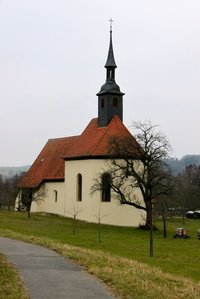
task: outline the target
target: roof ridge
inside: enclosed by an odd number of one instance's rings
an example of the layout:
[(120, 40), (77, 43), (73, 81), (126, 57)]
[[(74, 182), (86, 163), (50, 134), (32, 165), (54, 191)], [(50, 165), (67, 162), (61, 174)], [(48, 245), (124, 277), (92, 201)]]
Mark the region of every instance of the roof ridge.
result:
[(72, 138), (76, 138), (80, 136), (81, 135), (73, 135), (71, 136), (66, 136), (53, 138), (49, 138), (47, 142), (50, 141), (52, 141), (57, 140), (55, 141), (60, 140)]

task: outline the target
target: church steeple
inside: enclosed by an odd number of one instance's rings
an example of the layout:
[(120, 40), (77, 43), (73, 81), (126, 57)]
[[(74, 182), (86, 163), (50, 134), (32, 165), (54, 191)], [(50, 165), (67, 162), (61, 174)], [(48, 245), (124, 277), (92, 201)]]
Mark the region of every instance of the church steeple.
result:
[[(105, 66), (105, 68), (112, 70), (115, 70), (113, 69), (117, 68), (117, 66), (115, 62), (113, 49), (112, 40), (112, 23), (111, 23), (110, 28), (110, 41), (108, 55), (107, 60)], [(111, 22), (113, 22), (111, 18), (110, 22)], [(108, 80), (108, 75), (107, 78)]]
[(123, 119), (123, 97), (124, 93), (121, 92), (119, 87), (115, 82), (115, 70), (117, 66), (115, 62), (114, 55), (112, 40), (112, 24), (113, 20), (111, 18), (110, 21), (110, 38), (108, 54), (107, 59), (105, 66), (106, 70), (106, 80), (105, 84), (101, 87), (101, 90), (97, 93), (98, 99), (98, 123), (99, 127), (102, 127), (107, 126), (110, 121), (114, 115), (118, 115), (118, 116), (122, 121)]

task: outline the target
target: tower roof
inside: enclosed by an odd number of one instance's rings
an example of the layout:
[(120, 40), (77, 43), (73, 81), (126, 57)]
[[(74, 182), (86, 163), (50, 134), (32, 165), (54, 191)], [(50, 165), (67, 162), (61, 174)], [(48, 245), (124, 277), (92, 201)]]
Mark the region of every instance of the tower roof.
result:
[(112, 39), (112, 24), (113, 20), (111, 19), (109, 20), (111, 24), (110, 27), (110, 39), (108, 53), (106, 64), (105, 65), (106, 70), (107, 68), (106, 75), (106, 82), (102, 85), (100, 90), (97, 94), (97, 96), (103, 95), (104, 94), (123, 95), (125, 94), (120, 91), (120, 87), (116, 84), (115, 79), (115, 68), (117, 68), (116, 61), (115, 63), (114, 55)]
[(110, 30), (110, 41), (108, 53), (107, 60), (105, 66), (105, 68), (117, 68), (117, 66), (115, 62), (113, 49), (112, 38), (112, 27)]

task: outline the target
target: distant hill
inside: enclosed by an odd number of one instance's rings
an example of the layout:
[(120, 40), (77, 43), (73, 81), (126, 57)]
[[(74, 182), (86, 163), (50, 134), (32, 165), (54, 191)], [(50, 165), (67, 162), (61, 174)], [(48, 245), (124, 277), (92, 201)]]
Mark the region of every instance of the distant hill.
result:
[(26, 166), (12, 167), (0, 167), (0, 175), (4, 176), (2, 177), (5, 178), (10, 178), (16, 175), (18, 175), (23, 172), (26, 172), (30, 167), (30, 165), (24, 165)]
[(199, 166), (200, 164), (200, 155), (187, 155), (179, 159), (170, 158), (166, 161), (169, 166), (171, 170), (174, 175), (177, 175), (183, 171), (186, 167), (186, 166), (193, 165)]

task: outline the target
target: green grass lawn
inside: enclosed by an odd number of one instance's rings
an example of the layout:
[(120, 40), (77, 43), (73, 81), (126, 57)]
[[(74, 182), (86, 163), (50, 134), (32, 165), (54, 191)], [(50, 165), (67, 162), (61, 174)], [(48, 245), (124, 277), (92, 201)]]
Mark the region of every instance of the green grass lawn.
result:
[[(31, 219), (28, 219), (26, 213), (1, 211), (0, 214), (0, 234), (10, 236), (9, 232), (11, 231), (33, 239), (36, 238), (47, 239), (58, 244), (69, 244), (78, 247), (107, 253), (113, 256), (120, 256), (132, 260), (144, 263), (148, 265), (158, 267), (165, 273), (170, 273), (178, 277), (184, 277), (200, 283), (200, 273), (199, 269), (200, 261), (200, 241), (196, 236), (197, 229), (200, 228), (200, 220), (187, 219), (183, 226), (181, 219), (169, 219), (167, 223), (167, 238), (163, 239), (162, 222), (160, 219), (156, 223), (158, 230), (154, 231), (154, 257), (149, 257), (149, 232), (136, 228), (118, 227), (103, 225), (101, 226), (102, 234), (102, 242), (98, 243), (98, 226), (95, 224), (91, 224), (79, 221), (75, 222), (76, 230), (75, 236), (73, 233), (73, 220), (68, 218), (61, 217), (54, 215), (36, 214), (32, 214)], [(183, 227), (187, 227), (191, 239), (173, 239), (176, 227)], [(139, 299), (144, 297), (135, 297)]]

